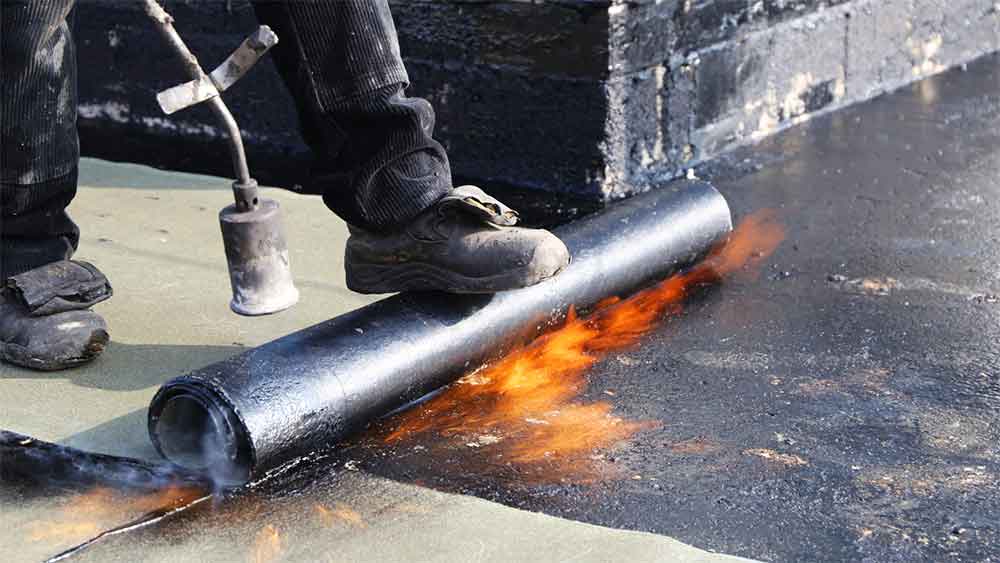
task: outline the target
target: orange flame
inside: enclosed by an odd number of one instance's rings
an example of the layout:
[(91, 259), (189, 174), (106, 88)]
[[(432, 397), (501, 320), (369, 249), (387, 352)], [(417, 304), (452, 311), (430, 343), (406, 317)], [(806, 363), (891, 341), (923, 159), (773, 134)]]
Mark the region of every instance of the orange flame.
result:
[(284, 549), (284, 541), (281, 533), (274, 525), (268, 524), (257, 533), (250, 559), (254, 563), (269, 563), (276, 560), (280, 556)]
[[(126, 500), (125, 504), (126, 510), (138, 512), (150, 512), (178, 508), (188, 504), (208, 494), (206, 490), (196, 487), (185, 487), (173, 486), (159, 491)], [(121, 510), (121, 503), (117, 509)]]
[(656, 423), (625, 420), (612, 414), (612, 406), (608, 402), (574, 403), (585, 389), (588, 369), (610, 353), (630, 347), (668, 316), (680, 313), (683, 301), (694, 287), (743, 270), (750, 270), (771, 254), (785, 237), (772, 209), (749, 215), (733, 232), (728, 243), (689, 271), (681, 273), (623, 300), (616, 298), (604, 299), (586, 318), (579, 318), (571, 307), (562, 326), (538, 338), (479, 371), (466, 376), (438, 396), (398, 417), (393, 430), (383, 439), (388, 443), (398, 443), (420, 433), (433, 432), (445, 437), (463, 437), (471, 448), (497, 446), (504, 460), (524, 465), (545, 461), (558, 465), (552, 477), (585, 480), (596, 477), (593, 453), (625, 439)]
[(368, 528), (367, 524), (359, 513), (343, 503), (339, 503), (332, 509), (322, 505), (316, 505), (315, 510), (322, 523), (327, 526), (344, 525), (359, 528)]
[(87, 521), (60, 521), (44, 524), (35, 522), (29, 528), (28, 538), (33, 542), (70, 540), (75, 542), (85, 540), (95, 536), (100, 533), (101, 529), (100, 523), (93, 520)]
[(159, 510), (167, 510), (185, 505), (205, 495), (205, 491), (194, 487), (170, 487), (163, 490), (137, 496), (128, 496), (107, 488), (96, 488), (70, 499), (59, 511), (59, 515), (54, 521), (32, 522), (28, 527), (28, 538), (32, 541), (56, 541), (69, 540), (78, 542), (92, 538), (104, 530), (139, 515)]

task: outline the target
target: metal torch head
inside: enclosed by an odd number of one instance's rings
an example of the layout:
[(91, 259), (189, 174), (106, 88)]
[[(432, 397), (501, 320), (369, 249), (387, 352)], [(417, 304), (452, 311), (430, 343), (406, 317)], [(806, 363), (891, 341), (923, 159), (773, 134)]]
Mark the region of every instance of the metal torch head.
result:
[[(233, 311), (241, 315), (252, 316), (272, 314), (289, 308), (298, 301), (299, 294), (293, 283), (283, 222), (281, 217), (279, 204), (274, 200), (258, 197), (254, 185), (252, 199), (237, 198), (237, 202), (224, 208), (219, 215), (233, 294), (230, 306)], [(238, 183), (234, 188), (238, 195), (241, 189)]]

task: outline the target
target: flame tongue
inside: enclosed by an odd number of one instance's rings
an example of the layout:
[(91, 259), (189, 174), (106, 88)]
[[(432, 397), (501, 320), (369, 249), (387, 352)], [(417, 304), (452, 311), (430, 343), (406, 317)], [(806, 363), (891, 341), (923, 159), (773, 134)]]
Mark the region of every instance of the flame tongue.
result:
[(250, 558), (253, 563), (269, 563), (276, 560), (282, 553), (284, 549), (284, 543), (282, 533), (273, 525), (269, 524), (260, 529), (256, 536)]
[(728, 243), (689, 271), (674, 276), (626, 299), (610, 298), (599, 303), (588, 317), (579, 318), (571, 307), (562, 326), (538, 338), (479, 371), (470, 374), (428, 402), (398, 416), (393, 430), (384, 438), (387, 443), (398, 443), (429, 431), (445, 437), (462, 437), (470, 447), (497, 447), (504, 460), (527, 466), (545, 460), (555, 470), (544, 473), (551, 478), (585, 480), (596, 476), (594, 463), (579, 463), (593, 458), (592, 454), (656, 424), (649, 421), (628, 421), (614, 415), (608, 402), (577, 403), (587, 384), (586, 374), (594, 364), (612, 352), (630, 348), (667, 317), (678, 314), (692, 288), (756, 266), (776, 249), (785, 235), (772, 210), (764, 210), (748, 216), (734, 231)]
[(207, 492), (197, 487), (170, 487), (165, 489), (144, 495), (125, 495), (108, 488), (97, 488), (73, 497), (60, 509), (57, 517), (50, 521), (38, 521), (30, 523), (27, 528), (28, 538), (32, 541), (58, 541), (81, 542), (92, 538), (104, 531), (130, 518), (152, 512), (169, 510), (186, 505), (204, 496)]

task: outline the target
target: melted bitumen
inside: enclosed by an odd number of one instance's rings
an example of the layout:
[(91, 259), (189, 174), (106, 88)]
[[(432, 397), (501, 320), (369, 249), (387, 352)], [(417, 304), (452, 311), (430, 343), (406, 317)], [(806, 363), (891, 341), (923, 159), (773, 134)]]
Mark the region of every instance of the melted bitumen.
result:
[(613, 390), (616, 415), (662, 422), (605, 455), (625, 478), (594, 484), (536, 484), (523, 470), (491, 458), (489, 447), (440, 448), (441, 436), (427, 435), (394, 449), (368, 441), (343, 446), (333, 461), (305, 465), (263, 485), (304, 494), (325, 488), (345, 465), (384, 476), (601, 525), (667, 534), (699, 547), (766, 560), (981, 560), (1000, 550), (1000, 242), (1000, 106), (998, 58), (990, 56), (964, 70), (954, 70), (866, 104), (821, 117), (703, 167), (701, 174), (714, 180), (738, 216), (763, 207), (777, 207), (788, 236), (757, 279), (738, 277), (688, 303), (687, 310), (645, 339), (639, 347), (607, 358), (591, 372), (587, 397), (609, 399), (602, 391)]

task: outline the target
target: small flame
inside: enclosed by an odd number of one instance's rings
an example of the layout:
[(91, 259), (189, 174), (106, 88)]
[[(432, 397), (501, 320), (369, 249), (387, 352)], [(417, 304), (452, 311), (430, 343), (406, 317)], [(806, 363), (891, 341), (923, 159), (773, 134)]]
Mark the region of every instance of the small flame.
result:
[(32, 541), (82, 541), (95, 537), (103, 530), (132, 518), (136, 515), (161, 510), (167, 510), (185, 505), (205, 495), (205, 491), (194, 487), (171, 487), (152, 493), (136, 496), (128, 496), (107, 488), (96, 488), (72, 498), (60, 509), (59, 514), (54, 521), (34, 522), (28, 525), (28, 538)]
[(32, 542), (51, 541), (61, 541), (65, 540), (80, 541), (96, 536), (101, 530), (100, 522), (91, 520), (89, 521), (59, 521), (47, 524), (35, 523), (30, 526), (28, 537)]
[(206, 495), (207, 491), (197, 487), (186, 487), (172, 486), (159, 491), (126, 500), (125, 505), (127, 510), (138, 512), (150, 512), (174, 509), (188, 504)]
[(339, 503), (332, 509), (322, 505), (316, 505), (315, 510), (322, 523), (327, 526), (345, 525), (358, 528), (368, 528), (367, 524), (359, 513), (343, 503)]
[(250, 558), (251, 563), (269, 563), (276, 560), (280, 556), (284, 549), (284, 543), (282, 535), (278, 528), (273, 525), (268, 524), (259, 531), (256, 536)]
[(668, 316), (680, 313), (683, 301), (693, 288), (743, 270), (751, 270), (775, 250), (785, 236), (773, 210), (762, 210), (747, 217), (733, 232), (728, 243), (689, 271), (675, 275), (626, 299), (611, 298), (601, 301), (587, 317), (581, 319), (571, 307), (562, 326), (539, 337), (488, 366), (465, 377), (428, 402), (402, 414), (384, 440), (391, 444), (431, 431), (445, 437), (461, 437), (473, 448), (497, 445), (504, 460), (524, 465), (545, 461), (556, 466), (549, 476), (585, 481), (596, 477), (593, 454), (656, 424), (649, 421), (629, 421), (612, 414), (612, 407), (608, 402), (577, 403), (587, 384), (586, 374), (594, 364), (612, 352), (629, 348)]

